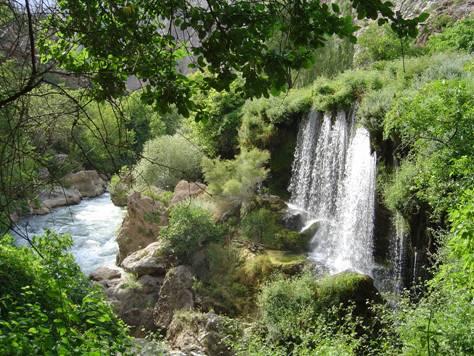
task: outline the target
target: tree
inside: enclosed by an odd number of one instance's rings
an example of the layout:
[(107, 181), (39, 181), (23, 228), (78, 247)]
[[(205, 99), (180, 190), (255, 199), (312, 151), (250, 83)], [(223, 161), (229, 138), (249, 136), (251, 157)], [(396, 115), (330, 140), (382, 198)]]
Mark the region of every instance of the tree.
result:
[[(59, 9), (47, 20), (48, 28), (56, 28), (55, 39), (42, 41), (43, 61), (57, 60), (64, 69), (85, 75), (91, 80), (93, 94), (100, 98), (121, 96), (125, 91), (125, 80), (132, 75), (147, 83), (143, 96), (146, 102), (153, 103), (161, 110), (166, 110), (174, 103), (181, 114), (187, 115), (196, 105), (192, 97), (194, 82), (180, 71), (178, 64), (187, 58), (189, 69), (202, 71), (208, 74), (204, 82), (205, 88), (227, 89), (240, 73), (244, 80), (242, 90), (246, 97), (261, 96), (290, 87), (293, 83), (292, 72), (311, 65), (315, 49), (322, 47), (330, 36), (335, 35), (355, 41), (354, 33), (356, 29), (350, 17), (342, 15), (337, 4), (329, 5), (318, 0), (268, 0), (264, 1), (244, 0), (233, 1), (223, 0), (167, 0), (156, 2), (141, 0), (102, 1), (64, 0), (58, 3)], [(360, 18), (379, 19), (380, 23), (390, 22), (395, 32), (401, 37), (416, 35), (418, 23), (426, 19), (426, 13), (408, 21), (393, 11), (391, 3), (380, 0), (351, 0), (352, 5)], [(276, 37), (279, 45), (273, 42)]]

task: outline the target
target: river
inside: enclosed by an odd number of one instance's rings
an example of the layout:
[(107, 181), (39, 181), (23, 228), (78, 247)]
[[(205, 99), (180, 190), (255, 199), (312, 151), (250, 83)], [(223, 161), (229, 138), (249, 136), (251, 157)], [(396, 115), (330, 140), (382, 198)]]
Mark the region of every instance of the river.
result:
[(96, 198), (85, 199), (76, 205), (58, 208), (54, 209), (52, 213), (40, 216), (31, 216), (20, 220), (18, 228), (22, 231), (28, 231), (29, 235), (36, 235), (41, 234), (47, 229), (55, 231), (59, 233), (69, 233), (73, 237), (74, 244), (71, 251), (83, 272), (87, 274), (91, 272), (101, 265), (111, 266), (115, 265), (115, 261), (118, 248), (116, 241), (116, 233), (121, 224), (126, 209), (114, 206), (111, 200), (108, 192)]

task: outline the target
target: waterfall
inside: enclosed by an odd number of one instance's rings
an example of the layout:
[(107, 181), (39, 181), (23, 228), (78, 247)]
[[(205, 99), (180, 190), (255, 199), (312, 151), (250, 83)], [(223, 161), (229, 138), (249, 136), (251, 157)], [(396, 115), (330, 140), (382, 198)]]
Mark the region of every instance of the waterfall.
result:
[(391, 256), (393, 269), (394, 291), (396, 293), (401, 293), (405, 285), (404, 278), (405, 271), (406, 267), (406, 250), (407, 230), (405, 221), (401, 214), (397, 212), (394, 218), (394, 224), (395, 232), (393, 235), (393, 240), (391, 244), (392, 246), (391, 250), (392, 252)]
[(328, 114), (323, 115), (312, 112), (301, 122), (293, 167), (293, 173), (289, 189), (291, 193), (290, 205), (304, 211), (306, 220), (318, 222), (319, 227), (312, 241), (311, 259), (334, 273), (349, 269), (371, 275), (373, 264), (373, 231), (376, 167), (376, 156), (371, 153), (369, 132), (362, 127), (356, 128), (354, 124), (354, 115), (339, 111), (335, 118)]

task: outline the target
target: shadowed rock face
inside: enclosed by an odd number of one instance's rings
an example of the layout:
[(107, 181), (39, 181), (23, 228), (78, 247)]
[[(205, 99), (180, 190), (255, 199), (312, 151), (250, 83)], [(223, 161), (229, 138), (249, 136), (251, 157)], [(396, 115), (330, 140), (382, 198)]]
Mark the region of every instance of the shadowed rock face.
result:
[(193, 275), (189, 267), (185, 266), (179, 266), (169, 270), (165, 277), (163, 284), (160, 290), (160, 297), (154, 309), (154, 317), (155, 323), (159, 328), (167, 329), (172, 320), (174, 313), (179, 310), (189, 310), (193, 308), (194, 304), (194, 298), (192, 289), (193, 281)]
[(133, 275), (125, 273), (117, 268), (100, 267), (91, 274), (90, 278), (100, 284), (103, 288), (114, 310), (117, 314), (127, 325), (131, 327), (131, 335), (138, 337), (143, 337), (146, 331), (157, 330), (153, 320), (153, 308), (160, 296), (160, 288), (163, 281), (163, 277), (159, 277), (147, 275), (136, 278)]
[(128, 196), (127, 206), (128, 212), (123, 222), (117, 237), (117, 242), (119, 246), (119, 253), (117, 257), (117, 263), (120, 265), (125, 258), (134, 252), (144, 248), (150, 244), (157, 241), (160, 229), (168, 223), (167, 219), (166, 210), (163, 204), (148, 197), (142, 197), (140, 193), (136, 192)]

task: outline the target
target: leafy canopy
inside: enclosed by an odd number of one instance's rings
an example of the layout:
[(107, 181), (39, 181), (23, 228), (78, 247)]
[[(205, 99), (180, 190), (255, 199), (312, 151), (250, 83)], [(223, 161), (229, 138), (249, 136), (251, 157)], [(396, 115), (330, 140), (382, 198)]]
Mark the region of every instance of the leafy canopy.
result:
[[(106, 2), (97, 0), (63, 0), (58, 2), (59, 10), (47, 19), (45, 28), (57, 30), (54, 40), (39, 40), (44, 63), (54, 60), (67, 70), (88, 75), (92, 81), (94, 94), (99, 98), (116, 97), (124, 93), (126, 80), (131, 74), (148, 84), (143, 94), (145, 100), (164, 111), (174, 103), (181, 114), (188, 114), (193, 105), (192, 93), (196, 84), (179, 70), (177, 64), (189, 62), (188, 68), (209, 73), (204, 85), (218, 90), (227, 89), (240, 72), (245, 81), (242, 90), (246, 97), (268, 95), (270, 90), (279, 91), (292, 84), (291, 72), (312, 65), (314, 49), (323, 47), (329, 37), (335, 35), (355, 41), (354, 33), (356, 29), (350, 17), (342, 15), (338, 5), (322, 3), (318, 0), (303, 1), (285, 0), (269, 0), (265, 1), (241, 0), (236, 1), (218, 0), (195, 1), (171, 0), (152, 2), (145, 0), (123, 0)], [(381, 14), (380, 22), (389, 22), (396, 33), (403, 37), (416, 35), (418, 23), (426, 19), (426, 13), (408, 21), (394, 13), (391, 3), (380, 0), (351, 0), (359, 18), (377, 19)], [(280, 38), (278, 47), (270, 39)], [(49, 30), (45, 30), (43, 38), (48, 38)]]

